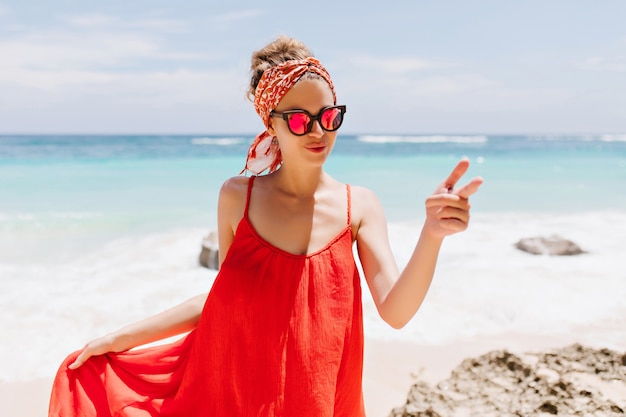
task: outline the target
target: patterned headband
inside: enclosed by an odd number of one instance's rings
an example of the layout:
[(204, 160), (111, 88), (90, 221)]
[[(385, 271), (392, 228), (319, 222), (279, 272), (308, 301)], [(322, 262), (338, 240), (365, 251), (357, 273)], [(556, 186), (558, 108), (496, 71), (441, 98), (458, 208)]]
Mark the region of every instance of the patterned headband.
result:
[(241, 172), (249, 171), (257, 175), (269, 168), (270, 173), (275, 171), (281, 165), (282, 157), (277, 145), (272, 143), (273, 138), (267, 130), (269, 126), (270, 114), (276, 107), (285, 95), (308, 71), (319, 75), (330, 85), (334, 102), (337, 102), (333, 83), (328, 72), (316, 58), (309, 57), (301, 60), (290, 60), (265, 70), (255, 90), (254, 107), (266, 126), (266, 130), (257, 135), (249, 149), (245, 168)]

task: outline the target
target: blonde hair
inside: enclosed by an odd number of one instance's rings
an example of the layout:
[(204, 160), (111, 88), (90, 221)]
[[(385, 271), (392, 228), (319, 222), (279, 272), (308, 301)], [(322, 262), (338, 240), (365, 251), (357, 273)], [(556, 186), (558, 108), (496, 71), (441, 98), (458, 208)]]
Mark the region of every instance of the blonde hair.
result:
[(310, 49), (302, 42), (286, 36), (281, 36), (252, 54), (251, 63), (251, 79), (247, 94), (248, 99), (254, 101), (256, 88), (265, 70), (290, 60), (294, 60), (303, 59), (314, 56)]

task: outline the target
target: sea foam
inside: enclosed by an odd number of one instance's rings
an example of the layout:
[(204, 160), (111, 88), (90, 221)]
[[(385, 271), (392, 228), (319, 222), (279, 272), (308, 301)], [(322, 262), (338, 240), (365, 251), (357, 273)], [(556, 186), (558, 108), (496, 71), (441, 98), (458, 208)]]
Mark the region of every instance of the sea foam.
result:
[[(392, 330), (373, 314), (373, 304), (366, 294), (365, 302), (370, 336), (386, 339), (400, 339), (423, 343), (448, 343), (458, 338), (509, 333), (519, 333), (537, 335), (571, 334), (576, 328), (597, 326), (601, 334), (578, 335), (583, 339), (615, 346), (625, 342), (622, 323), (626, 317), (626, 273), (623, 267), (623, 250), (626, 233), (626, 213), (609, 211), (572, 214), (504, 213), (474, 216), (468, 231), (449, 238), (444, 242), (435, 278), (425, 301), (417, 315), (405, 328), (399, 331)], [(516, 250), (514, 243), (521, 238), (532, 236), (549, 236), (556, 234), (580, 244), (587, 254), (561, 257), (537, 256)], [(390, 228), (392, 246), (401, 267), (409, 260), (420, 223), (414, 224), (392, 224)]]
[(368, 143), (417, 143), (415, 144), (442, 143), (469, 144), (480, 144), (488, 142), (488, 137), (483, 135), (468, 136), (458, 135), (435, 135), (413, 136), (391, 135), (363, 135), (358, 137), (358, 141)]
[[(624, 343), (623, 332), (619, 331), (626, 316), (626, 274), (623, 267), (623, 251), (626, 232), (626, 212), (611, 211), (574, 214), (504, 213), (475, 215), (468, 230), (464, 233), (447, 238), (442, 249), (436, 274), (430, 290), (417, 315), (401, 330), (392, 329), (380, 319), (363, 279), (365, 333), (368, 338), (432, 344), (452, 343), (458, 339), (513, 332), (535, 336), (572, 333), (582, 326), (597, 328), (596, 332), (580, 335), (581, 342), (592, 339), (609, 347)], [(0, 332), (3, 342), (0, 346), (0, 380), (21, 380), (52, 376), (62, 359), (91, 339), (163, 310), (210, 289), (216, 274), (197, 265), (202, 237), (209, 232), (202, 228), (186, 228), (140, 235), (119, 236), (94, 249), (78, 250), (66, 262), (48, 265), (33, 262), (29, 265), (7, 261), (0, 262)], [(589, 253), (573, 257), (534, 256), (515, 249), (513, 244), (522, 237), (558, 234), (576, 242)], [(392, 248), (400, 268), (408, 261), (420, 231), (422, 219), (389, 225)], [(21, 360), (14, 360), (17, 351)]]
[(198, 138), (192, 138), (190, 142), (194, 145), (208, 145), (227, 146), (239, 144), (244, 142), (245, 138), (231, 137), (202, 137)]

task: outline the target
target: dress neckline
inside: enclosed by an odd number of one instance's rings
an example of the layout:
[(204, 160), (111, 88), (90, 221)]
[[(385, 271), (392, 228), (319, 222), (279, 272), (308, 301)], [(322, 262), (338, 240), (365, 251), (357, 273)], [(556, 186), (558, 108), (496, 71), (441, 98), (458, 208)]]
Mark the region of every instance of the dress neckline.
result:
[[(247, 216), (244, 216), (239, 223), (245, 223), (250, 232), (259, 242), (273, 251), (289, 257), (298, 258), (310, 258), (320, 254), (328, 250), (338, 241), (344, 237), (347, 233), (351, 231), (351, 225), (347, 225), (330, 240), (327, 244), (312, 252), (304, 254), (296, 254), (280, 248), (269, 242), (259, 234)], [(352, 244), (352, 238), (350, 233), (350, 241)]]
[(345, 184), (346, 188), (347, 208), (347, 219), (346, 226), (340, 231), (324, 246), (312, 252), (304, 254), (295, 254), (274, 245), (269, 242), (259, 234), (250, 220), (248, 212), (253, 185), (256, 175), (249, 178), (246, 196), (246, 200), (244, 214), (238, 226), (238, 229), (244, 221), (250, 232), (260, 243), (276, 252), (290, 257), (299, 258), (310, 258), (326, 251), (336, 242), (340, 240), (344, 235), (350, 232), (350, 243), (352, 246), (351, 204), (351, 188), (349, 184)]

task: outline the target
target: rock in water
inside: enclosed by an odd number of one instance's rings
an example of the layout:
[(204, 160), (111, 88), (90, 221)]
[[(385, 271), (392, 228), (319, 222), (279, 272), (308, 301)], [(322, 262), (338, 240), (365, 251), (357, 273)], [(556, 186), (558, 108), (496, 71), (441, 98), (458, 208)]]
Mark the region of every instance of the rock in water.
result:
[(213, 231), (203, 239), (201, 252), (199, 256), (199, 261), (200, 265), (206, 267), (210, 269), (219, 270), (219, 249), (217, 233)]
[(538, 237), (524, 238), (518, 241), (515, 245), (516, 248), (529, 253), (537, 255), (547, 255), (570, 256), (585, 253), (576, 243), (555, 235), (548, 237)]

